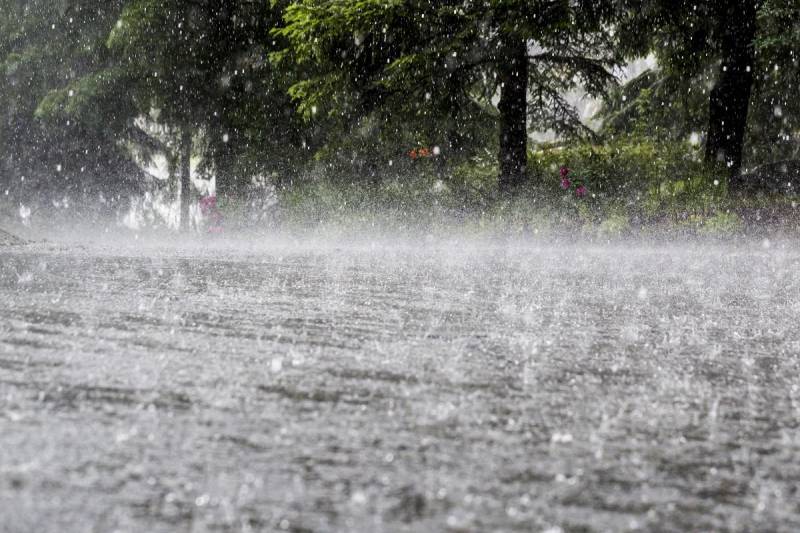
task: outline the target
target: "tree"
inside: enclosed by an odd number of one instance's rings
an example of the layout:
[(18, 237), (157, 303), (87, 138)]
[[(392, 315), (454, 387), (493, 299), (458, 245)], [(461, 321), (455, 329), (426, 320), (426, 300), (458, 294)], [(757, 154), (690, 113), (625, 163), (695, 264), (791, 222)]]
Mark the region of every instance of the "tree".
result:
[(705, 133), (707, 163), (722, 167), (729, 174), (732, 190), (756, 188), (759, 183), (744, 183), (739, 168), (745, 165), (752, 167), (800, 156), (800, 105), (789, 90), (800, 82), (796, 46), (800, 32), (800, 5), (789, 0), (765, 0), (758, 2), (662, 2), (658, 0), (628, 2), (619, 23), (622, 49), (630, 58), (654, 51), (660, 67), (632, 81), (605, 103), (602, 115), (605, 133), (617, 135), (631, 132), (675, 140), (684, 140), (699, 133)]
[(190, 162), (193, 150), (193, 133), (210, 120), (206, 116), (213, 108), (220, 91), (221, 77), (225, 75), (229, 51), (217, 45), (216, 39), (225, 39), (224, 27), (231, 23), (231, 4), (218, 2), (190, 3), (173, 0), (133, 0), (128, 2), (116, 26), (108, 38), (109, 47), (114, 52), (122, 71), (132, 82), (131, 88), (137, 102), (138, 113), (146, 115), (154, 108), (158, 111), (159, 120), (174, 130), (179, 145), (180, 223), (183, 230), (188, 229), (191, 192)]
[(708, 94), (702, 79), (688, 78), (656, 68), (648, 68), (624, 84), (616, 88), (603, 100), (601, 108), (596, 117), (603, 123), (599, 131), (602, 137), (609, 140), (619, 137), (633, 136), (660, 141), (681, 142), (690, 141), (698, 145), (701, 140), (700, 132), (705, 131), (708, 123)]
[(266, 56), (276, 45), (269, 32), (280, 18), (280, 6), (273, 6), (268, 2), (209, 0), (202, 2), (186, 2), (178, 0), (129, 0), (107, 42), (117, 61), (117, 68), (126, 78), (140, 115), (148, 115), (152, 109), (158, 110), (159, 120), (174, 130), (180, 146), (181, 224), (186, 228), (191, 197), (190, 160), (193, 154), (204, 156), (206, 171), (216, 174), (218, 195), (238, 196), (245, 178), (263, 172), (285, 171), (297, 158), (291, 147), (300, 144), (294, 109), (287, 94), (288, 82), (286, 75), (271, 68)]
[(800, 84), (800, 51), (797, 46), (800, 41), (800, 3), (784, 0), (765, 0), (758, 14), (758, 30), (755, 45), (756, 65), (754, 69), (754, 93), (751, 102), (751, 118), (746, 135), (746, 155), (754, 165), (790, 159), (800, 159), (800, 100), (795, 97), (796, 91)]
[[(733, 0), (729, 2), (693, 1), (668, 2), (660, 0), (622, 1), (624, 8), (619, 24), (620, 45), (629, 58), (654, 52), (662, 69), (657, 84), (669, 86), (674, 89), (660, 96), (662, 104), (666, 101), (671, 108), (677, 99), (695, 117), (705, 117), (705, 158), (710, 165), (720, 164), (727, 168), (733, 189), (744, 187), (738, 178), (744, 160), (748, 129), (756, 131), (773, 121), (771, 117), (776, 105), (782, 110), (777, 101), (783, 101), (786, 85), (769, 88), (779, 72), (788, 74), (797, 71), (793, 51), (792, 26), (800, 15), (800, 6), (790, 0)], [(751, 156), (755, 161), (774, 155), (772, 145), (768, 154), (755, 150)], [(698, 90), (705, 96), (705, 109), (696, 108)], [(751, 145), (760, 143), (750, 135)]]
[(713, 12), (715, 17), (713, 30), (719, 43), (720, 64), (716, 82), (709, 96), (709, 123), (706, 142), (705, 158), (707, 162), (722, 162), (729, 168), (731, 177), (734, 181), (741, 168), (744, 138), (754, 78), (754, 44), (756, 33), (756, 16), (760, 1), (756, 0), (737, 0), (726, 2), (715, 2)]
[[(0, 0), (0, 134), (0, 176), (6, 192), (28, 202), (51, 206), (52, 202), (73, 205), (82, 198), (91, 199), (91, 204), (98, 206), (97, 195), (102, 194), (103, 201), (111, 203), (134, 186), (135, 166), (117, 144), (121, 106), (119, 102), (97, 101), (81, 118), (46, 113), (48, 97), (79, 79), (92, 76), (109, 66), (109, 57), (104, 45), (106, 36), (116, 20), (122, 7), (122, 1), (32, 0)], [(74, 92), (64, 91), (63, 102), (74, 104), (77, 98)]]
[[(290, 57), (313, 72), (309, 78), (293, 85), (291, 92), (306, 113), (323, 111), (329, 116), (361, 117), (385, 110), (428, 122), (450, 114), (454, 124), (483, 120), (485, 116), (460, 113), (478, 106), (494, 109), (498, 130), (499, 187), (509, 192), (525, 182), (528, 126), (566, 134), (587, 133), (575, 110), (566, 102), (563, 93), (580, 85), (591, 94), (602, 94), (613, 78), (609, 71), (617, 62), (605, 24), (613, 13), (607, 3), (552, 0), (493, 2), (348, 0), (344, 1), (302, 0), (289, 6), (285, 16), (286, 26), (275, 33), (287, 39), (291, 47), (277, 58)], [(442, 107), (428, 111), (433, 102)]]

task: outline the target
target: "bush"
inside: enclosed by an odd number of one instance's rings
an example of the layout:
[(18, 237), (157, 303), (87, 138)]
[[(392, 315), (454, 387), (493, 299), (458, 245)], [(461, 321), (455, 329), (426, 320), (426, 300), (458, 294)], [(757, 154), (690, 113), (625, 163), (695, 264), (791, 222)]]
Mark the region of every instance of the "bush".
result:
[[(703, 163), (698, 149), (686, 143), (658, 142), (630, 137), (602, 145), (581, 143), (542, 146), (529, 156), (530, 182), (514, 195), (502, 195), (497, 188), (498, 170), (494, 154), (487, 150), (447, 169), (445, 160), (429, 158), (394, 166), (379, 179), (320, 171), (297, 180), (289, 187), (278, 190), (280, 222), (295, 227), (361, 227), (434, 231), (454, 224), (483, 233), (546, 235), (560, 234), (594, 236), (602, 238), (624, 236), (649, 227), (718, 233), (732, 232), (743, 228), (742, 220), (735, 215), (735, 200), (728, 199), (726, 180)], [(572, 183), (566, 190), (561, 187), (561, 166), (569, 167)], [(585, 184), (588, 192), (584, 195), (577, 194), (577, 184)]]
[(724, 212), (720, 211), (704, 220), (702, 228), (703, 232), (714, 235), (720, 235), (733, 234), (739, 232), (743, 227), (743, 223), (740, 217), (734, 213), (730, 212)]
[(668, 217), (676, 220), (691, 215), (708, 216), (722, 206), (727, 194), (725, 177), (703, 164), (699, 149), (687, 143), (659, 142), (630, 137), (601, 145), (585, 143), (549, 145), (532, 152), (530, 159), (530, 172), (534, 188), (547, 190), (550, 196), (564, 194), (559, 189), (559, 169), (563, 166), (569, 167), (573, 176), (578, 176), (586, 183), (588, 191), (587, 202), (596, 218), (603, 218), (604, 213), (621, 209), (635, 219), (650, 220)]

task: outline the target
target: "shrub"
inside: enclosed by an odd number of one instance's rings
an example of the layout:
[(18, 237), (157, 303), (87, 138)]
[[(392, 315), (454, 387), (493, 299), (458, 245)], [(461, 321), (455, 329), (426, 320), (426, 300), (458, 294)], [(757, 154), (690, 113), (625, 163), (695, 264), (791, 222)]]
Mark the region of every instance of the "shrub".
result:
[(698, 149), (687, 143), (660, 142), (630, 137), (600, 145), (587, 143), (546, 145), (532, 153), (530, 159), (530, 171), (535, 189), (543, 189), (559, 195), (560, 169), (565, 166), (587, 187), (589, 205), (597, 215), (621, 207), (637, 218), (662, 218), (666, 216), (678, 218), (683, 211), (705, 215), (715, 210), (726, 197), (726, 180), (703, 163)]

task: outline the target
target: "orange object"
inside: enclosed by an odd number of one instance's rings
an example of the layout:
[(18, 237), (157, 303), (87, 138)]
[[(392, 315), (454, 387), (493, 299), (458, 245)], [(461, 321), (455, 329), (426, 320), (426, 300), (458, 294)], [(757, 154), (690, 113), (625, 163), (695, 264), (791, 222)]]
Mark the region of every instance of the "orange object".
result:
[(425, 147), (422, 147), (413, 149), (408, 152), (409, 157), (413, 160), (420, 158), (426, 158), (432, 156), (432, 152), (429, 148)]

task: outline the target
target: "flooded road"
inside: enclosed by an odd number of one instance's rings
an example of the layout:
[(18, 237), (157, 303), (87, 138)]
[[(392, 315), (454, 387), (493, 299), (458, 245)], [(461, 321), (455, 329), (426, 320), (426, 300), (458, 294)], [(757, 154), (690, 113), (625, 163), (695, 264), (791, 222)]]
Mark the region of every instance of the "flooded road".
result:
[(800, 246), (764, 243), (627, 246), (431, 243), (421, 247), (389, 244), (201, 250), (36, 246), (0, 248), (0, 532), (409, 531), (794, 531), (800, 529)]

